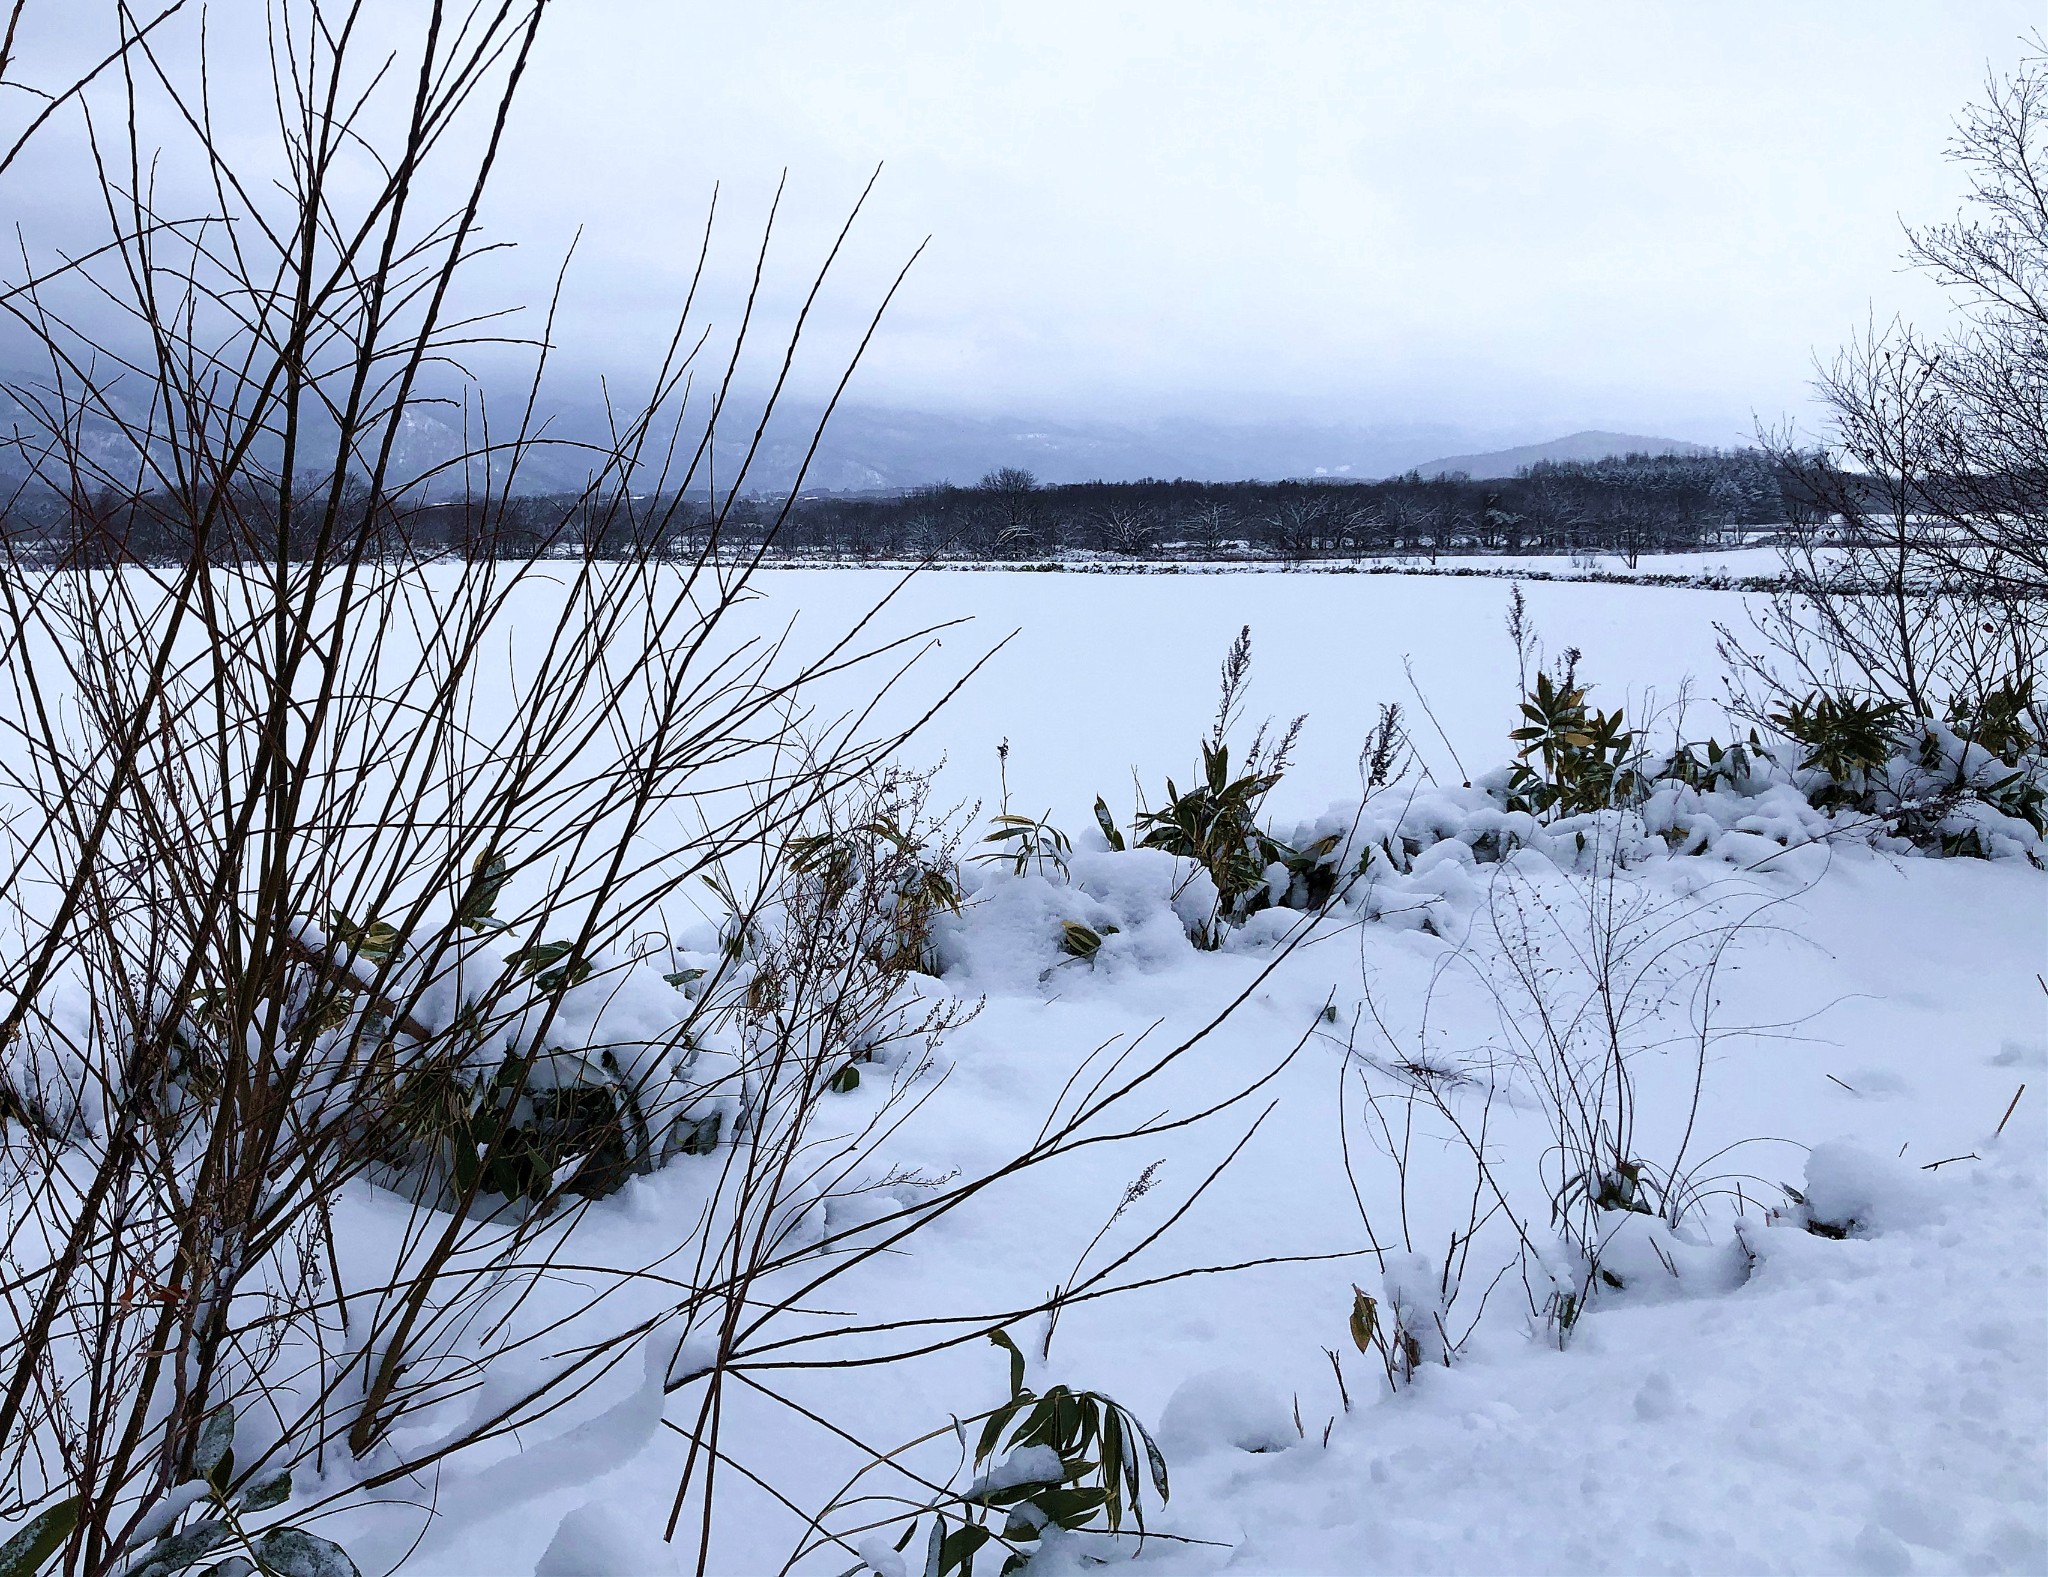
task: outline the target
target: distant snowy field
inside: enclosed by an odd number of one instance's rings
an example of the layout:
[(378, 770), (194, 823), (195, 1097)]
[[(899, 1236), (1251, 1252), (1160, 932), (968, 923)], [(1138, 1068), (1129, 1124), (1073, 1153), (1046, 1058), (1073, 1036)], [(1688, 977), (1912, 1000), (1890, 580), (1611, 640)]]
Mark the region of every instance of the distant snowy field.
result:
[[(1005, 641), (908, 754), (923, 764), (945, 757), (944, 797), (994, 802), (996, 745), (1008, 738), (1013, 808), (1080, 828), (1097, 793), (1127, 818), (1134, 768), (1155, 800), (1167, 774), (1184, 783), (1215, 708), (1219, 660), (1240, 628), (1251, 626), (1254, 658), (1248, 718), (1307, 716), (1295, 767), (1271, 802), (1276, 816), (1307, 815), (1358, 789), (1356, 755), (1383, 702), (1400, 702), (1426, 755), (1441, 773), (1455, 766), (1409, 681), (1408, 668), (1453, 748), (1473, 773), (1504, 760), (1518, 696), (1515, 656), (1502, 624), (1511, 583), (1488, 578), (1314, 574), (1109, 575), (933, 570), (909, 578), (891, 598), (878, 626), (898, 632), (964, 619), (924, 661), (924, 680), (907, 685), (898, 717)], [(1702, 737), (1720, 722), (1716, 623), (1746, 625), (1746, 599), (1732, 593), (1528, 581), (1524, 595), (1552, 655), (1577, 645), (1596, 706), (1670, 709), (1689, 682), (1696, 699), (1688, 725)], [(899, 583), (887, 570), (791, 569), (761, 572), (760, 626), (795, 617), (798, 648), (847, 626)]]

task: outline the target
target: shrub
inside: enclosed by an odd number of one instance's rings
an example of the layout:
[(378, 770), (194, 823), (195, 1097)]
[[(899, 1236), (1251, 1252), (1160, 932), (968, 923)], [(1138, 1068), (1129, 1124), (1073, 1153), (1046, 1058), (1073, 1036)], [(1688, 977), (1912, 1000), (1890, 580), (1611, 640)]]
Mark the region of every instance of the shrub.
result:
[[(1610, 857), (1576, 870), (1512, 863), (1496, 867), (1474, 925), (1449, 958), (1496, 1007), (1499, 1037), (1445, 1065), (1432, 1052), (1434, 1002), (1425, 996), (1411, 1030), (1396, 1033), (1384, 1005), (1366, 991), (1363, 1010), (1388, 1057), (1367, 1056), (1347, 1042), (1356, 1093), (1338, 1111), (1347, 1168), (1358, 1150), (1350, 1128), (1355, 1111), (1365, 1137), (1395, 1171), (1398, 1238), (1381, 1237), (1357, 1192), (1362, 1223), (1383, 1272), (1379, 1295), (1355, 1287), (1351, 1323), (1353, 1345), (1379, 1357), (1393, 1386), (1405, 1385), (1422, 1363), (1452, 1363), (1505, 1278), (1521, 1280), (1530, 1322), (1563, 1346), (1589, 1306), (1642, 1280), (1731, 1285), (1739, 1272), (1727, 1255), (1700, 1242), (1732, 1180), (1719, 1170), (1729, 1150), (1698, 1157), (1694, 1143), (1708, 1066), (1725, 1031), (1714, 1022), (1719, 970), (1770, 900), (1697, 902), (1632, 883)], [(1532, 1170), (1508, 1162), (1492, 1136), (1504, 1096), (1548, 1126), (1551, 1140)], [(1675, 1054), (1690, 1062), (1690, 1093), (1646, 1109), (1636, 1086), (1639, 1065)], [(1439, 1218), (1426, 1245), (1408, 1203), (1439, 1195), (1455, 1204), (1447, 1242)], [(1454, 1325), (1450, 1317), (1464, 1287), (1480, 1290), (1478, 1310)], [(1472, 1263), (1476, 1244), (1482, 1260), (1499, 1252), (1503, 1269), (1490, 1277)]]
[(1558, 679), (1542, 671), (1519, 709), (1527, 722), (1508, 736), (1520, 745), (1508, 782), (1509, 808), (1539, 813), (1576, 814), (1603, 808), (1629, 787), (1629, 776), (1622, 767), (1634, 746), (1634, 734), (1623, 727), (1623, 712), (1595, 712), (1586, 705), (1587, 688), (1575, 683), (1576, 651), (1571, 651), (1566, 672)]
[(1712, 737), (1703, 743), (1679, 743), (1656, 771), (1645, 774), (1648, 786), (1661, 782), (1675, 782), (1702, 792), (1710, 791), (1723, 784), (1741, 785), (1759, 765), (1770, 761), (1769, 753), (1755, 730), (1751, 729), (1746, 740), (1733, 741), (1725, 747)]
[(2012, 766), (2040, 743), (2031, 725), (2037, 710), (2032, 679), (2008, 678), (1972, 700), (1959, 695), (1951, 699), (1947, 713), (1948, 721), (1959, 736)]
[(1806, 748), (1800, 767), (1824, 772), (1833, 781), (1815, 803), (1865, 805), (1871, 775), (1885, 768), (1898, 741), (1903, 710), (1896, 702), (1817, 691), (1771, 715), (1771, 720), (1790, 738)]
[[(271, 1472), (233, 1493), (235, 1416), (232, 1408), (222, 1404), (203, 1419), (190, 1462), (195, 1476), (178, 1486), (167, 1504), (179, 1509), (140, 1525), (128, 1542), (134, 1577), (175, 1577), (204, 1566), (204, 1577), (255, 1577), (258, 1573), (290, 1577), (358, 1577), (358, 1569), (340, 1545), (286, 1522), (252, 1530), (247, 1520), (282, 1504), (292, 1495), (293, 1481), (290, 1471)], [(44, 1570), (80, 1523), (80, 1498), (74, 1495), (44, 1508), (0, 1548), (0, 1577), (32, 1577)]]
[[(1248, 625), (1230, 646), (1223, 663), (1220, 703), (1209, 737), (1200, 744), (1201, 768), (1199, 779), (1184, 793), (1169, 777), (1163, 807), (1155, 811), (1140, 808), (1136, 828), (1139, 847), (1156, 849), (1191, 861), (1209, 876), (1218, 895), (1213, 914), (1194, 936), (1199, 946), (1218, 946), (1223, 929), (1287, 897), (1299, 883), (1309, 907), (1321, 906), (1335, 885), (1336, 871), (1324, 865), (1340, 840), (1333, 836), (1297, 850), (1263, 830), (1258, 819), (1267, 795), (1283, 778), (1305, 716), (1297, 716), (1269, 747), (1267, 725), (1260, 726), (1234, 775), (1227, 735), (1239, 716), (1252, 658)], [(1113, 850), (1124, 848), (1125, 842), (1098, 796), (1095, 816)], [(1277, 894), (1269, 877), (1275, 865), (1283, 867), (1288, 878)]]
[(1237, 918), (1252, 910), (1251, 896), (1266, 883), (1266, 869), (1288, 851), (1257, 826), (1256, 813), (1266, 794), (1282, 779), (1279, 771), (1260, 771), (1255, 753), (1238, 776), (1231, 776), (1229, 746), (1223, 742), (1202, 742), (1202, 777), (1185, 793), (1169, 777), (1164, 807), (1139, 813), (1140, 845), (1196, 861), (1212, 878), (1224, 913)]
[[(870, 965), (885, 970), (937, 974), (932, 932), (939, 915), (959, 913), (961, 897), (954, 838), (925, 816), (929, 776), (891, 769), (857, 790), (862, 797), (853, 824), (803, 834), (789, 841), (790, 868), (804, 903), (856, 929), (860, 953)], [(820, 808), (827, 821), (847, 813), (833, 804)]]
[[(1169, 1495), (1167, 1464), (1156, 1443), (1135, 1416), (1108, 1396), (1054, 1384), (1041, 1395), (1025, 1385), (1025, 1359), (1008, 1334), (997, 1330), (989, 1338), (1010, 1355), (1010, 1398), (986, 1416), (972, 1456), (978, 1479), (957, 1501), (959, 1524), (951, 1527), (943, 1510), (934, 1515), (926, 1570), (940, 1577), (972, 1577), (975, 1555), (993, 1540), (1008, 1550), (999, 1572), (1005, 1577), (1027, 1568), (1047, 1530), (1115, 1536), (1128, 1521), (1143, 1535), (1146, 1485), (1164, 1503)], [(996, 1513), (1004, 1518), (999, 1528), (989, 1522)]]
[(998, 845), (996, 849), (973, 856), (979, 862), (1009, 865), (1015, 875), (1022, 876), (1035, 869), (1042, 876), (1049, 866), (1063, 882), (1070, 874), (1066, 856), (1072, 852), (1071, 839), (1046, 817), (1035, 818), (1004, 812), (991, 818), (996, 830), (984, 837), (980, 843)]

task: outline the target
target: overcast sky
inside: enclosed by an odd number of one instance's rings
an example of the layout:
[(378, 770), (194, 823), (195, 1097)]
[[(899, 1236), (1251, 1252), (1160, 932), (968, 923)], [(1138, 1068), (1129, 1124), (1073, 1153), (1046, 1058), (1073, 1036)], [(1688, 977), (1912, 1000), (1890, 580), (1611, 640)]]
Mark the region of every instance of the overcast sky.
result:
[(547, 231), (587, 219), (583, 313), (635, 315), (675, 292), (708, 184), (722, 177), (733, 215), (758, 215), (779, 169), (789, 169), (793, 252), (813, 250), (874, 163), (884, 164), (847, 300), (873, 293), (886, 265), (933, 238), (862, 378), (865, 393), (911, 405), (1090, 416), (1173, 413), (1557, 426), (1598, 423), (1722, 440), (1799, 403), (1812, 354), (1875, 309), (1936, 310), (1924, 286), (1898, 273), (1899, 225), (1952, 214), (1961, 178), (1940, 156), (1954, 115), (1992, 67), (2010, 67), (2040, 6), (2003, 0), (1770, 0), (1766, 3), (1203, 3), (845, 3), (574, 0), (563, 6), (528, 102), (519, 158), (525, 222)]
[(1436, 421), (1505, 435), (1600, 425), (1722, 442), (1800, 406), (1811, 357), (1874, 310), (1938, 314), (1927, 286), (1899, 272), (1900, 225), (1951, 215), (1962, 179), (1940, 156), (1953, 116), (2039, 21), (2038, 0), (1693, 0), (1335, 3), (892, 0), (558, 0), (490, 217), (494, 233), (523, 243), (515, 286), (551, 274), (554, 254), (583, 225), (568, 332), (588, 365), (633, 363), (685, 287), (712, 182), (724, 182), (716, 308), (729, 313), (747, 242), (784, 168), (789, 180), (776, 300), (782, 308), (876, 163), (884, 171), (834, 293), (821, 353), (841, 344), (904, 257), (931, 238), (855, 388), (864, 398), (920, 408), (1099, 419), (1187, 414), (1227, 420)]

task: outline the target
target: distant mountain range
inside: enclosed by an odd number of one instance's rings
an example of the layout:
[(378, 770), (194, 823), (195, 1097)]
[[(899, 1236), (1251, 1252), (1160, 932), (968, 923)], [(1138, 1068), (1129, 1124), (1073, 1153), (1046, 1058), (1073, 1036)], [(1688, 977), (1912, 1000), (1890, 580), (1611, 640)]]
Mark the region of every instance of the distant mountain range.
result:
[[(1128, 425), (955, 416), (857, 406), (837, 412), (805, 477), (805, 492), (891, 491), (942, 480), (964, 485), (1006, 465), (1028, 470), (1043, 484), (1157, 478), (1208, 481), (1320, 478), (1368, 480), (1416, 469), (1429, 476), (1461, 470), (1476, 478), (1506, 477), (1539, 460), (1592, 460), (1631, 453), (1696, 454), (1708, 452), (1699, 444), (1654, 436), (1590, 430), (1532, 445), (1444, 456), (1445, 439), (1481, 435), (1442, 424), (1216, 423), (1182, 419)], [(817, 413), (796, 412), (772, 424), (752, 478), (764, 489), (786, 488), (796, 476)]]
[(1659, 437), (1589, 430), (1542, 443), (1481, 453), (1457, 455), (1427, 462), (1415, 468), (1426, 478), (1461, 472), (1475, 479), (1507, 478), (1538, 462), (1589, 462), (1627, 454), (1696, 455), (1709, 452), (1706, 446)]
[[(1174, 419), (1129, 424), (954, 415), (873, 407), (851, 407), (836, 412), (805, 479), (805, 491), (895, 490), (935, 482), (970, 483), (1002, 467), (1019, 467), (1047, 484), (1151, 478), (1215, 481), (1318, 476), (1365, 479), (1402, 471), (1474, 432), (1444, 424), (1229, 423)], [(796, 410), (772, 426), (755, 475), (764, 487), (784, 488), (793, 480), (817, 413)]]
[[(1701, 446), (1660, 438), (1590, 430), (1533, 446), (1442, 456), (1454, 445), (1503, 435), (1444, 423), (1321, 424), (1277, 421), (1229, 423), (1182, 419), (1114, 423), (973, 416), (855, 405), (836, 411), (804, 476), (805, 493), (894, 492), (941, 481), (967, 485), (1004, 466), (1022, 468), (1047, 484), (1153, 478), (1219, 481), (1318, 478), (1367, 480), (1417, 469), (1428, 475), (1461, 470), (1475, 477), (1505, 476), (1540, 459), (1593, 459), (1626, 452), (1697, 453)], [(601, 409), (568, 403), (558, 406), (545, 431), (555, 442), (536, 449), (521, 462), (519, 491), (540, 493), (570, 491), (585, 485), (592, 458), (573, 443), (602, 436), (608, 425)], [(795, 484), (821, 413), (816, 407), (790, 406), (770, 423), (745, 483), (748, 492), (777, 493)], [(399, 474), (423, 474), (453, 458), (464, 447), (462, 415), (452, 407), (422, 404), (409, 411), (395, 454)], [(723, 430), (712, 475), (723, 491), (754, 432), (752, 408), (736, 397), (735, 416)], [(134, 468), (133, 453), (110, 423), (88, 420), (82, 435), (104, 465), (117, 472)], [(0, 393), (0, 438), (12, 427), (33, 428), (29, 415)], [(20, 458), (0, 448), (0, 481), (20, 473)], [(443, 472), (437, 493), (461, 488), (459, 468)], [(701, 469), (692, 487), (707, 482)]]

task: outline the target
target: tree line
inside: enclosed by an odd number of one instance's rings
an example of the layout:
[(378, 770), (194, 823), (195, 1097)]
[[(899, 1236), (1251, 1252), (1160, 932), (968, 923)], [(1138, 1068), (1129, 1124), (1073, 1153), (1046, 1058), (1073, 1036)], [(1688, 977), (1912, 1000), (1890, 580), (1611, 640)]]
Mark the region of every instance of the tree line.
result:
[(1636, 454), (1590, 462), (1540, 462), (1507, 479), (1475, 479), (1461, 473), (1426, 478), (1418, 473), (1371, 482), (1334, 479), (1220, 483), (1152, 480), (1040, 486), (1026, 470), (997, 470), (971, 486), (931, 485), (894, 497), (816, 497), (800, 499), (780, 537), (788, 551), (839, 556), (1003, 560), (1082, 552), (1131, 557), (1254, 558), (1296, 561), (1388, 554), (1618, 552), (1627, 556), (1714, 546), (1734, 533), (1787, 520), (1784, 465), (1758, 449), (1690, 456)]
[[(694, 554), (715, 537), (735, 552), (810, 558), (1010, 562), (1069, 555), (1298, 562), (1386, 555), (1592, 553), (1621, 555), (1633, 566), (1641, 555), (1724, 546), (1756, 528), (1805, 523), (1843, 508), (1839, 485), (1821, 490), (1796, 454), (1745, 448), (1692, 456), (1635, 454), (1592, 461), (1539, 462), (1506, 479), (1409, 474), (1375, 481), (1340, 479), (1221, 482), (1170, 480), (1041, 485), (1029, 471), (1005, 467), (968, 486), (942, 482), (893, 494), (646, 498), (580, 510), (572, 500), (483, 489), (461, 500), (381, 495), (356, 482), (342, 488), (345, 529), (384, 552), (462, 558), (615, 557), (657, 546)], [(193, 501), (158, 491), (71, 487), (51, 476), (16, 491), (0, 510), (0, 526), (16, 554), (56, 567), (175, 562), (189, 556)], [(206, 552), (217, 560), (276, 555), (282, 539), (296, 557), (335, 522), (324, 513), (280, 532), (278, 493), (244, 483), (213, 512), (236, 526), (213, 534)]]

